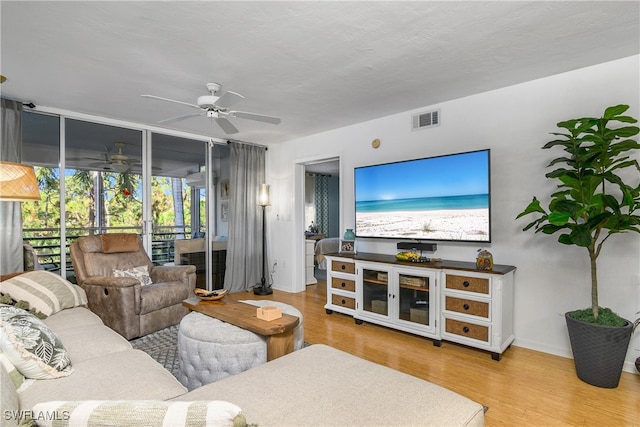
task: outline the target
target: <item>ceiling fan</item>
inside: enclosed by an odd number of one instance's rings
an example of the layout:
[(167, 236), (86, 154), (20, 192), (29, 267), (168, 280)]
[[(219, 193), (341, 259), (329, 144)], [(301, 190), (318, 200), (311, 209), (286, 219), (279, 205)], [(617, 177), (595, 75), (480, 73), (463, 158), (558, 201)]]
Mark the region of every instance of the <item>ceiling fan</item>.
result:
[(119, 173), (124, 173), (129, 171), (133, 168), (142, 166), (140, 160), (132, 158), (124, 154), (123, 150), (126, 145), (124, 142), (117, 142), (114, 144), (117, 148), (117, 153), (111, 154), (109, 153), (109, 149), (105, 147), (104, 158), (97, 158), (87, 157), (80, 159), (68, 159), (71, 160), (98, 160), (98, 162), (88, 164), (87, 166), (94, 168), (98, 168), (102, 170), (118, 172)]
[(221, 85), (217, 83), (207, 83), (206, 86), (210, 94), (201, 96), (197, 98), (196, 104), (184, 102), (152, 95), (141, 95), (142, 97), (149, 98), (181, 104), (200, 110), (199, 112), (179, 116), (159, 121), (158, 123), (171, 123), (202, 115), (214, 120), (222, 129), (226, 134), (233, 134), (239, 131), (231, 122), (227, 117), (248, 119), (273, 124), (278, 124), (282, 121), (280, 118), (259, 114), (241, 111), (229, 110), (229, 107), (244, 99), (244, 96), (232, 91), (226, 91), (223, 95), (218, 95), (221, 89)]

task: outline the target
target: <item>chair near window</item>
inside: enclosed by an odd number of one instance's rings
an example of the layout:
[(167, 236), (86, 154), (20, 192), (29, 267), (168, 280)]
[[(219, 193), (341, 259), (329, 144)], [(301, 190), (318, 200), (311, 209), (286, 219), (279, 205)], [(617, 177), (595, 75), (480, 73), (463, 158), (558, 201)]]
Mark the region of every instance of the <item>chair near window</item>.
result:
[(23, 257), (24, 271), (44, 270), (45, 269), (38, 261), (38, 256), (35, 250), (31, 245), (27, 243), (23, 243)]
[[(178, 323), (189, 311), (181, 304), (184, 299), (193, 296), (196, 282), (195, 267), (191, 265), (163, 266), (154, 266), (136, 234), (118, 233), (97, 235), (80, 237), (70, 247), (71, 257), (78, 284), (86, 291), (90, 309), (100, 317), (105, 324), (120, 334), (128, 340), (148, 334)], [(149, 275), (144, 274), (145, 268)]]

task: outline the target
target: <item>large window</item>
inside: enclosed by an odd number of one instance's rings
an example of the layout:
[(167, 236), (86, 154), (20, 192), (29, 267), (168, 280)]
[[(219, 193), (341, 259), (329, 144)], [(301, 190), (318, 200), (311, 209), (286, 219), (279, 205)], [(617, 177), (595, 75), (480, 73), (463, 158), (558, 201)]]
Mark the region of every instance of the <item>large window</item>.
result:
[[(73, 280), (73, 273), (68, 253), (69, 244), (80, 235), (108, 232), (134, 232), (148, 237), (148, 252), (156, 264), (174, 262), (173, 249), (175, 240), (200, 236), (207, 230), (213, 235), (226, 232), (226, 223), (221, 225), (215, 220), (219, 205), (215, 189), (215, 178), (211, 182), (212, 197), (207, 197), (205, 182), (208, 146), (202, 141), (64, 117), (64, 140), (60, 140), (61, 117), (28, 111), (23, 112), (23, 162), (36, 166), (42, 198), (40, 202), (23, 204), (23, 237), (34, 246), (40, 262), (46, 269), (59, 271)], [(228, 172), (228, 148), (224, 146), (213, 146), (211, 167), (215, 177)], [(64, 153), (64, 180), (61, 181), (60, 152)], [(64, 192), (64, 222), (60, 198)], [(214, 218), (208, 227), (209, 218)]]

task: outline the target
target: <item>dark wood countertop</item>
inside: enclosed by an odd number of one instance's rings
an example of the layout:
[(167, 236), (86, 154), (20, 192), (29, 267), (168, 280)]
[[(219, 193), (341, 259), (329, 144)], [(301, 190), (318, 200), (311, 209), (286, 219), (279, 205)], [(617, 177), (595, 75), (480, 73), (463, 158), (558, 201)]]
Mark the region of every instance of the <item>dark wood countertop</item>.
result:
[(324, 256), (345, 258), (360, 261), (366, 261), (377, 262), (401, 266), (430, 268), (435, 269), (451, 269), (490, 274), (498, 274), (503, 275), (515, 270), (516, 266), (494, 264), (492, 270), (480, 270), (476, 268), (475, 262), (469, 262), (449, 260), (444, 260), (424, 262), (412, 262), (400, 261), (393, 255), (369, 253), (344, 254), (340, 253), (329, 253)]

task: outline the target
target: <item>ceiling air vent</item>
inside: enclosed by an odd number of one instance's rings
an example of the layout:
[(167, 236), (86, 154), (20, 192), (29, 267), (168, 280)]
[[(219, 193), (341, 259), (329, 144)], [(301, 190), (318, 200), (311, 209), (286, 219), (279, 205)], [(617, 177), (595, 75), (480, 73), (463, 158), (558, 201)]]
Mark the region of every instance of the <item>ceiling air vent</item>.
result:
[(425, 129), (423, 128), (432, 127), (440, 124), (440, 110), (435, 110), (431, 111), (422, 113), (412, 116), (412, 130)]

